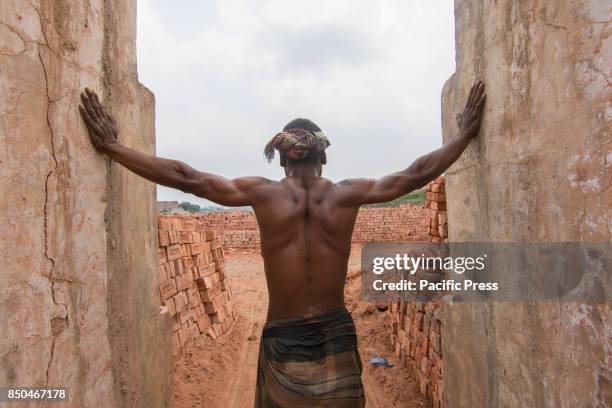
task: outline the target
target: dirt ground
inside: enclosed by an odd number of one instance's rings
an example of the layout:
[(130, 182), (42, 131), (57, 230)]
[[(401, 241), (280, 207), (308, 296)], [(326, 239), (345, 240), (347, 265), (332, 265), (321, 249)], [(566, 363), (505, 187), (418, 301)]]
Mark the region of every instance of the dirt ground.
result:
[[(175, 408), (203, 407), (210, 408), (240, 408), (253, 406), (259, 341), (267, 310), (267, 292), (262, 259), (258, 253), (233, 253), (227, 255), (226, 266), (230, 277), (239, 317), (229, 332), (214, 341), (204, 335), (191, 342), (175, 365)], [(349, 276), (345, 290), (347, 306), (355, 320), (364, 370), (362, 376), (366, 394), (368, 408), (413, 408), (430, 406), (418, 392), (416, 381), (409, 371), (397, 365), (391, 368), (373, 367), (368, 362), (373, 353), (387, 357), (391, 363), (395, 363), (395, 357), (386, 326), (386, 312), (377, 311), (373, 304), (360, 299), (360, 247), (354, 246), (349, 263)]]

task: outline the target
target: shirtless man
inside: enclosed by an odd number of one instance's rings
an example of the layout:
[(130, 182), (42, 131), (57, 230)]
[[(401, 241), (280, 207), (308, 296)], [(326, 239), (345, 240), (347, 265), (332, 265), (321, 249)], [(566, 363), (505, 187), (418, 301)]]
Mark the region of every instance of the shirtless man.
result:
[(456, 137), (440, 148), (415, 160), (408, 168), (377, 179), (348, 179), (335, 183), (321, 176), (329, 142), (318, 126), (307, 119), (294, 119), (266, 145), (265, 154), (270, 161), (278, 149), (286, 177), (278, 181), (257, 177), (243, 177), (231, 180), (218, 175), (199, 171), (182, 162), (143, 154), (119, 143), (117, 124), (100, 103), (96, 94), (88, 89), (82, 95), (82, 104), (79, 108), (95, 148), (135, 173), (155, 183), (181, 190), (225, 206), (252, 206), (260, 228), (262, 253), (269, 295), (268, 320), (262, 332), (255, 407), (361, 407), (365, 405), (354, 323), (344, 304), (343, 292), (347, 269), (352, 233), (359, 207), (364, 204), (388, 202), (423, 186), (443, 173), (460, 155), (479, 131), (485, 99), (484, 84), (480, 81), (472, 87), (464, 112), (457, 117), (459, 131)]

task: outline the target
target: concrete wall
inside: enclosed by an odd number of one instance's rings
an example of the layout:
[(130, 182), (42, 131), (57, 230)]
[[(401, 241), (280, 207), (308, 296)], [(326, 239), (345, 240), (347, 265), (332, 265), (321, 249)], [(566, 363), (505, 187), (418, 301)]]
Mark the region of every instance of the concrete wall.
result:
[(167, 322), (160, 316), (158, 291), (154, 185), (134, 176), (94, 151), (78, 113), (79, 93), (86, 85), (97, 91), (120, 123), (120, 141), (143, 151), (154, 152), (154, 96), (137, 82), (135, 54), (135, 0), (124, 0), (76, 2), (3, 0), (0, 4), (0, 213), (2, 219), (0, 251), (3, 255), (0, 289), (0, 385), (67, 386), (71, 392), (70, 407), (119, 406), (167, 406), (171, 399), (170, 350)]
[[(445, 141), (456, 133), (455, 114), (463, 109), (472, 81), (482, 78), (486, 83), (488, 96), (483, 128), (462, 157), (446, 174), (448, 202), (449, 241), (520, 241), (545, 242), (566, 241), (611, 242), (610, 207), (612, 196), (610, 120), (612, 116), (610, 77), (612, 64), (611, 11), (609, 0), (559, 1), (479, 1), (455, 0), (457, 73), (446, 83), (443, 93), (443, 128)], [(446, 406), (454, 407), (609, 407), (612, 401), (611, 342), (612, 319), (609, 304), (549, 303), (450, 305), (443, 327)]]

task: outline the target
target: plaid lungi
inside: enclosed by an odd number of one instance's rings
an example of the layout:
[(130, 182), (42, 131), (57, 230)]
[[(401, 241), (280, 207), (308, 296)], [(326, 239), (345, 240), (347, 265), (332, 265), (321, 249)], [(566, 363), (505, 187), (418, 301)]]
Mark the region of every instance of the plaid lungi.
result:
[(288, 407), (294, 408), (331, 407), (365, 407), (365, 398), (361, 377), (362, 367), (357, 345), (355, 326), (352, 318), (345, 307), (325, 314), (299, 318), (270, 321), (264, 325), (260, 347), (255, 402), (255, 408)]

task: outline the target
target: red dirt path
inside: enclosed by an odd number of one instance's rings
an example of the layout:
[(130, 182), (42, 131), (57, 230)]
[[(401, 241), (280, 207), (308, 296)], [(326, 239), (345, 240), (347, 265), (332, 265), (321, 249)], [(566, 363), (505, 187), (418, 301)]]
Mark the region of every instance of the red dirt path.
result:
[[(227, 270), (230, 277), (239, 317), (229, 332), (214, 341), (204, 335), (191, 342), (175, 365), (175, 408), (203, 407), (210, 408), (240, 408), (253, 406), (259, 340), (267, 309), (267, 293), (262, 260), (258, 253), (236, 253), (227, 255)], [(419, 393), (413, 375), (405, 369), (396, 365), (392, 368), (372, 367), (368, 361), (373, 353), (387, 357), (391, 363), (395, 363), (395, 357), (388, 333), (385, 312), (376, 311), (372, 303), (360, 300), (360, 280), (359, 276), (360, 248), (355, 246), (349, 262), (349, 277), (345, 291), (347, 305), (356, 323), (360, 350), (364, 369), (363, 378), (368, 408), (406, 408), (431, 407)]]

